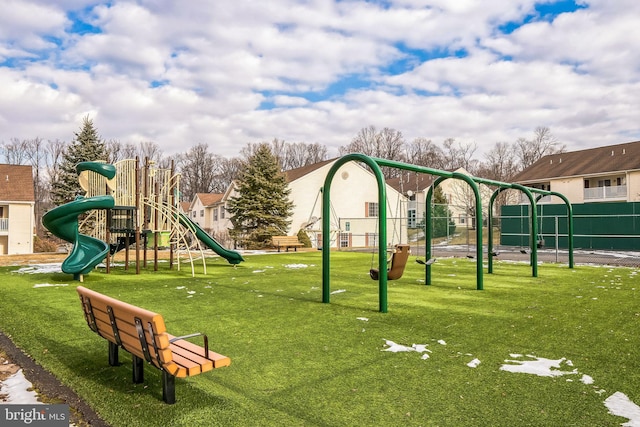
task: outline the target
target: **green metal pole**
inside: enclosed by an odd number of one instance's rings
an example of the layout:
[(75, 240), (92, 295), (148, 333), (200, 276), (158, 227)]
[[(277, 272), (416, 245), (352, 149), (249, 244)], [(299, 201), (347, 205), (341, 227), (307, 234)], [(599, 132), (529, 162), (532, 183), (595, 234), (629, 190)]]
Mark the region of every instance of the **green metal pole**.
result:
[(519, 184), (513, 184), (513, 188), (522, 191), (528, 197), (530, 204), (530, 248), (531, 252), (530, 257), (530, 262), (532, 269), (532, 277), (538, 277), (537, 247), (536, 241), (537, 233), (537, 210), (535, 200), (529, 187), (526, 187)]
[(387, 241), (387, 225), (386, 186), (383, 174), (379, 166), (374, 159), (363, 154), (356, 153), (346, 155), (338, 159), (333, 165), (326, 176), (323, 188), (322, 225), (323, 234), (322, 238), (323, 242), (322, 255), (323, 293), (323, 303), (330, 303), (330, 204), (330, 193), (331, 183), (336, 173), (341, 166), (350, 161), (358, 161), (364, 163), (370, 167), (376, 178), (378, 189), (378, 199), (379, 211), (378, 215), (379, 249), (378, 265), (379, 273), (379, 311), (384, 313), (388, 312), (387, 289), (388, 278), (386, 273), (387, 269), (387, 255), (386, 251)]
[(476, 228), (476, 266), (477, 286), (477, 290), (483, 290), (483, 271), (482, 267), (483, 257), (483, 245), (482, 224), (483, 226), (482, 204), (478, 186), (474, 179), (467, 175), (453, 171), (452, 177), (466, 181), (468, 185), (472, 188), (475, 198)]
[(432, 265), (429, 261), (432, 257), (432, 202), (435, 183), (429, 187), (425, 200), (425, 285), (432, 285), (432, 277), (431, 272)]
[(491, 274), (493, 273), (493, 252), (494, 254), (493, 245), (493, 208), (495, 200), (497, 196), (501, 191), (501, 189), (497, 189), (499, 190), (495, 190), (490, 199), (488, 211), (488, 273)]
[[(426, 203), (429, 207), (432, 197), (433, 191), (432, 189), (438, 186), (443, 181), (447, 179), (452, 178), (465, 181), (473, 190), (475, 199), (476, 229), (477, 246), (476, 249), (476, 266), (477, 290), (483, 290), (483, 278), (482, 261), (483, 257), (482, 252), (482, 209), (480, 196), (478, 187), (471, 176), (460, 173), (454, 172), (447, 176), (441, 176), (433, 182), (427, 193)], [(426, 284), (431, 284), (431, 265), (426, 265), (425, 280)], [(427, 227), (430, 228), (431, 217), (427, 216)]]
[(569, 268), (574, 269), (574, 235), (573, 212), (572, 206), (569, 201), (563, 194), (555, 192), (550, 192), (551, 194), (556, 196), (560, 198), (564, 201), (567, 208), (568, 232), (568, 240), (569, 262)]
[(493, 274), (493, 260), (494, 256), (493, 243), (493, 210), (496, 198), (502, 192), (513, 187), (510, 183), (495, 190), (490, 199), (489, 207), (488, 234), (488, 273)]

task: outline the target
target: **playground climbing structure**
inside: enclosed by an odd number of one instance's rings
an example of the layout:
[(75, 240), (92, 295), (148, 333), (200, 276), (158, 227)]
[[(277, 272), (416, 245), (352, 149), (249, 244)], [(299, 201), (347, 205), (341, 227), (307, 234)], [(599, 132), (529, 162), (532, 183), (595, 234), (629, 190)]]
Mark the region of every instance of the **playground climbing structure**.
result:
[[(80, 199), (93, 200), (111, 200), (108, 206), (101, 205), (96, 209), (88, 208), (83, 219), (79, 222), (77, 209), (63, 219), (65, 229), (76, 227), (92, 239), (103, 242), (107, 248), (99, 262), (106, 258), (106, 269), (110, 271), (112, 255), (121, 250), (125, 250), (125, 270), (130, 265), (130, 248), (134, 245), (136, 273), (147, 264), (148, 248), (153, 248), (154, 270), (158, 269), (158, 251), (160, 247), (168, 247), (170, 252), (170, 266), (174, 265), (174, 256), (177, 255), (177, 265), (180, 270), (180, 256), (187, 255), (194, 276), (194, 258), (201, 258), (205, 275), (206, 269), (204, 248), (208, 247), (234, 265), (244, 261), (240, 253), (224, 248), (179, 209), (180, 175), (175, 173), (173, 161), (170, 168), (161, 168), (147, 158), (142, 162), (137, 158), (118, 161), (113, 165), (97, 162), (84, 162), (79, 164), (102, 165), (102, 167), (78, 167), (79, 181), (85, 193)], [(97, 263), (92, 259), (93, 265), (82, 268), (82, 274), (88, 273)], [(100, 173), (103, 168), (114, 169), (115, 173), (106, 174)], [(74, 206), (75, 201), (55, 208), (52, 212), (70, 205)], [(60, 228), (60, 219), (52, 226)], [(78, 264), (84, 263), (81, 256)], [(57, 236), (55, 231), (45, 224)]]

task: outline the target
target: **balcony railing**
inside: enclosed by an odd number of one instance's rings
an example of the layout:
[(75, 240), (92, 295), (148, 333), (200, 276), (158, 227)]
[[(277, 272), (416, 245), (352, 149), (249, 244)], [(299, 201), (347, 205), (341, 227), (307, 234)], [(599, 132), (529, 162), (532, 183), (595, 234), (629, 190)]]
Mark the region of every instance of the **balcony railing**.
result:
[(7, 218), (0, 218), (0, 232), (4, 232), (8, 231), (9, 227), (9, 219)]
[(584, 188), (584, 200), (623, 200), (627, 198), (627, 185), (619, 185), (617, 186), (610, 186), (590, 188)]

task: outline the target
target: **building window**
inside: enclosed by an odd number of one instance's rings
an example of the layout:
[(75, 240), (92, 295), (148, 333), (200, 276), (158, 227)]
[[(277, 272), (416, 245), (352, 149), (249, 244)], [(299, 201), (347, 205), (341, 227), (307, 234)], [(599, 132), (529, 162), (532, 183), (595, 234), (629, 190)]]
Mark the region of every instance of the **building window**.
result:
[(607, 187), (611, 186), (611, 181), (610, 179), (607, 179), (603, 180), (599, 180), (598, 183), (598, 187)]
[(350, 231), (350, 222), (345, 222), (345, 231)]
[(465, 224), (467, 219), (467, 215), (465, 214), (460, 214), (459, 217), (459, 224)]
[(590, 181), (587, 179), (585, 179), (584, 182), (584, 188), (586, 189), (590, 188)]
[(218, 208), (214, 208), (213, 211), (213, 221), (218, 221)]
[(196, 218), (197, 214), (196, 215), (196, 211), (192, 211), (192, 217), (195, 218)]
[(366, 217), (378, 217), (379, 211), (379, 204), (376, 202), (367, 202), (365, 203), (366, 207)]
[(200, 217), (204, 217), (204, 210), (200, 210)]
[(408, 227), (411, 228), (416, 228), (417, 224), (416, 217), (417, 219), (416, 210), (414, 209), (409, 209), (408, 212)]
[(345, 248), (350, 247), (350, 233), (340, 233), (340, 246), (341, 248)]
[(220, 209), (220, 218), (223, 219), (225, 218), (225, 214), (226, 208), (223, 206), (221, 206)]

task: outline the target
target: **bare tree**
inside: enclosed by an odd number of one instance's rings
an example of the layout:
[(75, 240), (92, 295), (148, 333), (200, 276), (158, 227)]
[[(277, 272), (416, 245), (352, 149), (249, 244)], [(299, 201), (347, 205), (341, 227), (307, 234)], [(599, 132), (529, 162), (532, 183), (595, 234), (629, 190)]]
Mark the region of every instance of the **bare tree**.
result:
[(513, 146), (506, 142), (498, 142), (485, 156), (485, 162), (482, 163), (479, 176), (485, 178), (503, 182), (510, 182), (510, 180), (518, 171), (516, 153)]
[(328, 159), (328, 154), (326, 146), (316, 142), (311, 144), (306, 144), (305, 148), (306, 148), (306, 165), (314, 164)]
[(535, 129), (533, 139), (529, 140), (520, 137), (515, 144), (515, 151), (520, 164), (520, 170), (527, 168), (544, 156), (564, 152), (566, 148), (565, 144), (560, 144), (556, 137), (552, 135), (551, 130), (547, 127), (540, 126)]
[(244, 162), (239, 158), (235, 157), (230, 159), (219, 157), (220, 163), (219, 174), (217, 175), (213, 185), (213, 191), (217, 193), (223, 193), (227, 190), (234, 180), (238, 178), (244, 166)]
[(442, 149), (429, 139), (420, 137), (415, 139), (406, 146), (405, 154), (407, 162), (420, 166), (438, 169), (442, 169), (444, 162)]
[(0, 145), (7, 164), (24, 165), (30, 165), (32, 168), (35, 201), (34, 206), (35, 215), (36, 233), (41, 237), (44, 231), (41, 222), (42, 216), (50, 204), (50, 177), (48, 173), (48, 168), (50, 164), (50, 159), (49, 152), (42, 138), (36, 137), (37, 138), (20, 140), (17, 138), (12, 138), (9, 143), (4, 143)]
[[(282, 170), (289, 170), (317, 163), (327, 159), (327, 148), (319, 143), (309, 144), (303, 142), (291, 143), (274, 138), (269, 145), (270, 150), (278, 162)], [(266, 143), (251, 143), (246, 145), (240, 152), (243, 159), (246, 160), (255, 155), (257, 149)]]
[(477, 162), (473, 157), (477, 148), (476, 143), (464, 143), (458, 142), (453, 138), (447, 138), (443, 143), (443, 169), (450, 170), (454, 170), (462, 168), (473, 174), (477, 166)]
[(48, 161), (47, 157), (47, 153), (44, 147), (44, 141), (39, 137), (32, 139), (23, 141), (24, 153), (28, 162), (32, 167), (33, 174), (35, 202), (34, 206), (36, 230), (37, 235), (42, 236), (44, 231), (41, 221), (42, 217), (48, 206), (49, 200), (49, 183), (46, 177), (45, 169)]
[(150, 161), (159, 164), (162, 159), (162, 151), (157, 143), (150, 141), (144, 141), (140, 143), (138, 152), (141, 159), (145, 159), (146, 157)]
[(54, 182), (60, 179), (60, 165), (62, 161), (64, 151), (65, 151), (67, 144), (65, 141), (57, 140), (48, 140), (45, 149), (46, 150), (48, 159), (47, 170), (46, 172), (48, 177), (49, 183)]
[(123, 146), (121, 142), (115, 139), (105, 141), (105, 147), (107, 151), (108, 156), (107, 161), (112, 164), (118, 161), (123, 159), (122, 154), (122, 150)]
[(179, 156), (177, 167), (182, 175), (181, 179), (183, 198), (184, 201), (189, 201), (194, 197), (196, 193), (207, 193), (213, 190), (216, 177), (221, 173), (221, 164), (220, 157), (209, 152), (207, 144), (198, 144), (190, 149), (188, 152)]
[[(404, 146), (405, 142), (401, 132), (390, 128), (385, 128), (379, 133), (374, 126), (370, 125), (369, 127), (361, 129), (348, 145), (339, 148), (339, 153), (342, 155), (350, 153), (361, 153), (370, 156), (396, 161), (404, 161)], [(397, 174), (397, 169), (391, 168), (383, 168), (383, 172), (386, 178), (391, 178)]]
[[(485, 156), (485, 160), (480, 166), (476, 174), (480, 177), (502, 182), (510, 183), (512, 178), (518, 171), (518, 167), (516, 155), (513, 145), (506, 142), (498, 142)], [(499, 193), (495, 201), (495, 212), (498, 213), (501, 206), (508, 204), (516, 204), (518, 201), (518, 193), (510, 190), (506, 190)]]
[[(272, 153), (278, 160), (281, 168), (284, 170), (289, 161), (288, 156), (288, 144), (285, 140), (281, 140), (274, 138), (271, 143), (270, 147), (269, 147)], [(255, 154), (255, 149), (259, 147), (262, 144), (252, 144), (252, 153)]]
[(4, 157), (7, 164), (16, 165), (22, 165), (26, 163), (27, 157), (26, 153), (27, 149), (27, 141), (22, 139), (22, 141), (17, 138), (11, 138), (8, 143), (3, 142), (1, 146), (2, 152)]
[(286, 150), (286, 162), (282, 162), (283, 170), (288, 170), (297, 168), (321, 162), (327, 159), (327, 148), (319, 143), (312, 144), (308, 144), (301, 142), (297, 143), (292, 143), (287, 145)]

